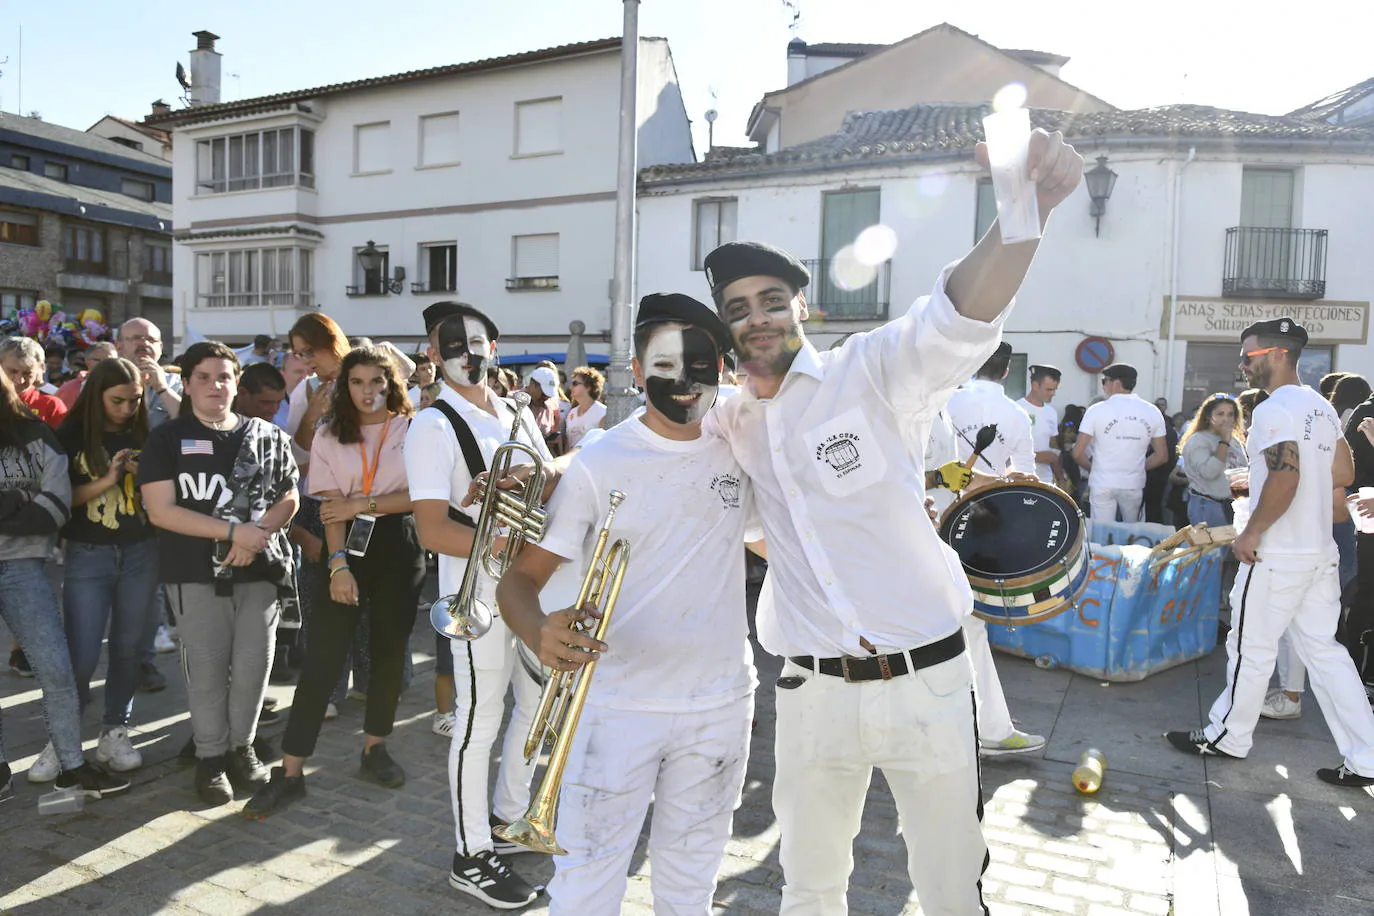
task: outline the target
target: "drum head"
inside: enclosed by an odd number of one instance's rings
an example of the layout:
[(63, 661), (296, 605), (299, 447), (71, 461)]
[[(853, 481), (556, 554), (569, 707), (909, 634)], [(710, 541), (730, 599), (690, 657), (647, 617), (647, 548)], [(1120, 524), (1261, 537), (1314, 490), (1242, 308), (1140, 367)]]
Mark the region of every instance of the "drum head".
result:
[(1006, 483), (985, 488), (965, 497), (949, 508), (941, 522), (940, 536), (956, 551), (969, 575), (993, 579), (1013, 579), (1040, 574), (1061, 562), (1079, 536), (1083, 522), (1082, 515), (1069, 497), (1055, 488), (1036, 483)]

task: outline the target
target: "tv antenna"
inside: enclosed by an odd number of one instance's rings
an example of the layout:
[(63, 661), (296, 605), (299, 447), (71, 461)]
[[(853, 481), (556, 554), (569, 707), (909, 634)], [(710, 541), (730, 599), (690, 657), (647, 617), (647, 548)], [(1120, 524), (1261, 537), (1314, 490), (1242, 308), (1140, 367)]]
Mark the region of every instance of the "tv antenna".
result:
[(712, 108), (705, 111), (704, 118), (708, 126), (708, 153), (714, 147), (713, 136), (714, 123), (718, 117), (718, 113), (716, 109)]
[(789, 31), (794, 39), (796, 38), (800, 27), (802, 13), (801, 10), (801, 0), (781, 0), (783, 7), (791, 13), (791, 20), (789, 24)]

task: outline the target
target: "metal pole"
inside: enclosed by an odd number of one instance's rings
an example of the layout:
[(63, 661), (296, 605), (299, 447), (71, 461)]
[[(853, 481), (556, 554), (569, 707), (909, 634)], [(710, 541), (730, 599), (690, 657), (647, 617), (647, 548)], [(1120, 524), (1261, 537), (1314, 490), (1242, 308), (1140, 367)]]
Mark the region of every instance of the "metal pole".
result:
[(635, 200), (637, 173), (637, 62), (638, 40), (637, 17), (639, 0), (623, 0), (624, 20), (622, 43), (619, 148), (611, 312), (611, 346), (607, 403), (609, 425), (623, 421), (637, 406), (630, 368), (635, 281), (634, 277), (636, 228)]

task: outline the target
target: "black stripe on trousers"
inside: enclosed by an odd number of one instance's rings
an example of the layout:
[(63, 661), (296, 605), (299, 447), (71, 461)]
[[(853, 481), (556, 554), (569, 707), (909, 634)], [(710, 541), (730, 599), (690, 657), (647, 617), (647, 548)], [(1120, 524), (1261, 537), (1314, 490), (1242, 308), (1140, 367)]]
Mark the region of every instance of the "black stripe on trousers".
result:
[[(976, 811), (981, 833), (981, 827), (984, 817), (984, 804), (981, 777), (981, 765), (980, 742), (977, 719), (977, 703), (976, 694), (971, 687), (970, 696), (973, 709), (973, 719), (975, 762), (977, 778), (977, 806)], [(990, 912), (983, 896), (982, 877), (990, 865), (990, 848), (985, 851), (985, 855), (976, 886), (982, 916), (990, 916)]]
[(1213, 746), (1217, 745), (1227, 734), (1226, 722), (1234, 708), (1235, 693), (1242, 666), (1243, 656), (1243, 639), (1246, 607), (1249, 589), (1253, 579), (1254, 568), (1253, 564), (1247, 576), (1240, 603), (1239, 618), (1237, 625), (1237, 642), (1235, 672), (1229, 685), (1231, 696), (1231, 704), (1222, 720), (1223, 728), (1216, 738), (1208, 742)]
[(470, 855), (467, 843), (463, 805), (463, 772), (465, 756), (469, 746), (473, 729), (475, 713), (477, 684), (472, 645), (471, 641), (466, 641), (470, 682), (470, 693), (469, 712), (458, 760), (455, 791), (458, 805), (458, 829), (462, 847), (461, 852), (465, 858)]

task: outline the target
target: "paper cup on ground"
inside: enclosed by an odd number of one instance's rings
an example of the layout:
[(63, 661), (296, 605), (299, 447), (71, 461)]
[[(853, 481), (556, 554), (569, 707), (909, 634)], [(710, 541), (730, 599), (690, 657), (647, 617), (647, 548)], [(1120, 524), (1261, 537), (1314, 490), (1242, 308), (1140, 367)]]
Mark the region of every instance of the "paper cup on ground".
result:
[(1040, 219), (1035, 185), (1030, 179), (1028, 169), (1028, 150), (1031, 131), (1028, 109), (1020, 108), (988, 115), (983, 121), (1002, 240), (1008, 244), (1041, 238)]

